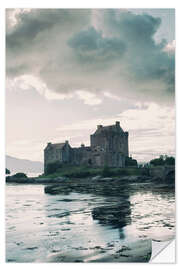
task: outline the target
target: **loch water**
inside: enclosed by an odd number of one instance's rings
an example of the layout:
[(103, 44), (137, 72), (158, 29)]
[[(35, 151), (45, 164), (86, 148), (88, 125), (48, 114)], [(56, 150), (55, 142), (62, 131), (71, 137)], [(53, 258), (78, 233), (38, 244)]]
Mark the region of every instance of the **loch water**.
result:
[[(7, 262), (46, 262), (51, 255), (63, 251), (71, 252), (75, 249), (83, 250), (92, 249), (99, 246), (106, 246), (110, 243), (115, 242), (119, 242), (123, 245), (131, 241), (150, 238), (156, 241), (166, 241), (173, 238), (175, 233), (175, 198), (173, 192), (157, 193), (153, 193), (152, 191), (140, 192), (129, 194), (130, 219), (126, 224), (126, 219), (119, 228), (106, 224), (102, 224), (98, 219), (94, 219), (92, 213), (94, 208), (112, 204), (116, 204), (116, 200), (113, 201), (111, 197), (107, 198), (88, 194), (71, 193), (68, 195), (50, 195), (44, 193), (44, 185), (16, 184), (6, 184), (6, 258)], [(116, 199), (120, 201), (124, 199), (120, 197)]]

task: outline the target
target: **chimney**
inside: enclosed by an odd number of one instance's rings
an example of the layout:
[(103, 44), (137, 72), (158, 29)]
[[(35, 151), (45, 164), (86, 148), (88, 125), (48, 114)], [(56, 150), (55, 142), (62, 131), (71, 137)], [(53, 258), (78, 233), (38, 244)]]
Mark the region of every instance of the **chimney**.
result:
[(115, 122), (116, 126), (120, 126), (120, 122), (118, 121)]
[(97, 129), (99, 129), (103, 127), (102, 125), (97, 125)]
[(64, 142), (67, 144), (70, 142), (67, 140)]
[(49, 142), (48, 141), (47, 146), (50, 146), (51, 144), (51, 142)]

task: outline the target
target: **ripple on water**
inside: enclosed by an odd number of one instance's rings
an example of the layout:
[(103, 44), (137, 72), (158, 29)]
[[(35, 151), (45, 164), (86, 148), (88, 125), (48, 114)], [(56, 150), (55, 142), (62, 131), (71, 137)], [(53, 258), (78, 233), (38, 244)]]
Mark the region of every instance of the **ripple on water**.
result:
[(41, 260), (46, 261), (48, 254), (54, 253), (66, 250), (71, 253), (75, 246), (79, 252), (90, 251), (92, 247), (96, 250), (100, 247), (105, 247), (110, 250), (112, 248), (106, 244), (117, 242), (117, 247), (124, 245), (130, 241), (134, 241), (139, 238), (143, 239), (150, 237), (158, 241), (174, 236), (174, 199), (170, 196), (155, 194), (148, 192), (146, 194), (138, 193), (129, 197), (131, 212), (131, 223), (128, 225), (124, 223), (122, 228), (112, 228), (112, 226), (100, 225), (98, 220), (94, 220), (91, 213), (93, 208), (107, 205), (116, 204), (121, 198), (106, 199), (99, 197), (83, 194), (71, 194), (66, 196), (62, 195), (49, 196), (43, 192), (44, 185), (29, 185), (13, 186), (7, 187), (6, 203), (7, 233), (6, 241), (7, 257), (7, 261), (28, 262)]

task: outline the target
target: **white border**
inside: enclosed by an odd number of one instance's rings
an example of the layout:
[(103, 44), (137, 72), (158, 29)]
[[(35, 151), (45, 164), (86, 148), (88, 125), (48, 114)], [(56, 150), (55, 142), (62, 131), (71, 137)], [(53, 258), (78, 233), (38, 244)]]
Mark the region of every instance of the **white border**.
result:
[[(123, 269), (140, 268), (144, 269), (144, 267), (152, 267), (156, 270), (156, 267), (165, 269), (170, 267), (174, 268), (178, 267), (178, 258), (176, 258), (177, 264), (173, 264), (169, 267), (169, 264), (164, 265), (148, 264), (129, 264), (125, 263), (121, 264), (83, 264), (45, 264), (41, 265), (37, 264), (7, 264), (4, 262), (5, 254), (5, 226), (3, 221), (5, 217), (4, 212), (4, 175), (5, 159), (4, 161), (5, 153), (5, 105), (4, 91), (5, 85), (5, 69), (4, 71), (5, 63), (5, 53), (4, 38), (5, 34), (4, 11), (5, 8), (176, 8), (176, 28), (179, 29), (179, 21), (180, 17), (179, 10), (179, 1), (171, 0), (172, 1), (153, 0), (149, 1), (139, 0), (129, 1), (131, 0), (121, 1), (122, 2), (113, 0), (109, 1), (104, 0), (102, 1), (93, 0), (89, 1), (78, 1), (80, 0), (72, 1), (74, 0), (68, 1), (46, 1), (42, 0), (20, 1), (15, 0), (13, 1), (8, 1), (8, 0), (1, 3), (0, 10), (0, 29), (1, 39), (0, 46), (1, 50), (0, 81), (1, 86), (0, 89), (0, 108), (1, 126), (0, 145), (0, 155), (1, 159), (0, 164), (0, 173), (1, 177), (0, 182), (0, 200), (1, 204), (0, 219), (0, 263), (1, 267), (9, 269), (11, 267), (19, 269), (24, 269), (24, 267), (31, 269), (33, 267), (38, 268), (42, 266), (45, 269), (49, 269), (49, 267), (53, 267), (55, 269), (59, 269), (59, 267), (65, 269), (71, 268), (78, 269), (82, 269), (87, 268), (91, 269), (91, 267), (95, 268), (112, 269), (118, 269), (123, 266)], [(177, 121), (176, 119), (177, 127), (177, 139), (179, 136), (179, 108), (178, 80), (177, 76), (176, 89), (177, 89), (176, 96), (176, 100), (177, 104), (176, 108), (177, 112)], [(176, 180), (176, 205), (178, 205), (178, 196), (177, 191), (179, 187), (178, 181), (180, 181), (179, 176), (179, 170), (177, 165)], [(179, 164), (179, 159), (178, 140), (176, 144), (177, 153), (176, 160), (177, 164)], [(176, 60), (179, 59), (178, 50), (176, 52)], [(179, 70), (178, 63), (177, 64), (177, 70)], [(178, 241), (179, 239), (179, 235), (177, 231)], [(167, 253), (166, 255), (165, 259), (167, 259)], [(179, 219), (179, 216), (176, 217)], [(178, 254), (176, 249), (177, 256)], [(178, 242), (176, 245), (178, 246)]]

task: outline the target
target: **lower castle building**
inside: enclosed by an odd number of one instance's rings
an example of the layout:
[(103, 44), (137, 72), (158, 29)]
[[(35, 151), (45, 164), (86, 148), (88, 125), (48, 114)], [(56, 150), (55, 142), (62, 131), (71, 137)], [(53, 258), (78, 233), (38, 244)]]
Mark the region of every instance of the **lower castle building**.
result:
[(75, 165), (88, 165), (94, 167), (102, 167), (106, 166), (111, 167), (125, 167), (125, 161), (126, 157), (129, 157), (128, 140), (128, 132), (124, 132), (120, 125), (120, 122), (117, 121), (114, 125), (106, 126), (98, 125), (96, 130), (90, 137), (90, 146), (86, 146), (82, 143), (81, 147), (71, 147), (68, 141), (66, 141), (63, 143), (55, 143), (57, 144), (48, 143), (44, 151), (44, 170), (47, 166), (50, 162), (51, 163), (57, 162)]

